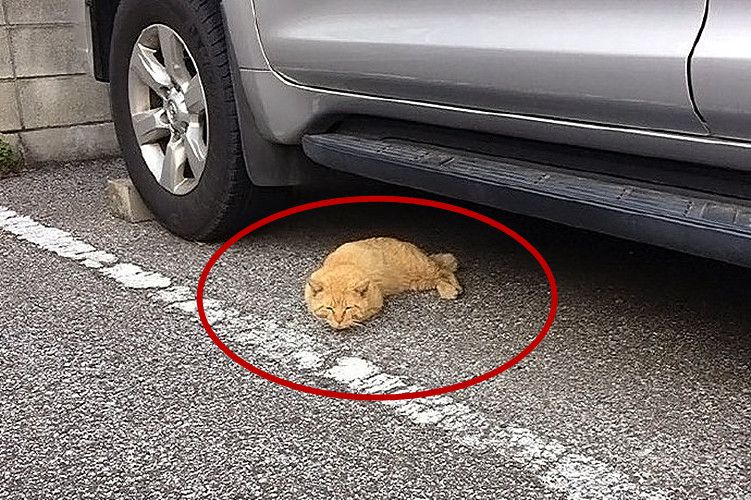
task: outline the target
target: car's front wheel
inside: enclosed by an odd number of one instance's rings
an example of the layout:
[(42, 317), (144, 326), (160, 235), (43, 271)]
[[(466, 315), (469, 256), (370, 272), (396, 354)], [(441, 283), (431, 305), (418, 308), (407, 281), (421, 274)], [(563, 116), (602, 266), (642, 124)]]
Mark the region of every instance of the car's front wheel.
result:
[(110, 72), (112, 111), (117, 133), (132, 181), (158, 220), (170, 231), (188, 239), (213, 240), (225, 236), (240, 228), (257, 209), (263, 209), (271, 193), (253, 186), (248, 177), (243, 159), (240, 134), (228, 56), (219, 2), (200, 0), (122, 0), (117, 11), (111, 46)]

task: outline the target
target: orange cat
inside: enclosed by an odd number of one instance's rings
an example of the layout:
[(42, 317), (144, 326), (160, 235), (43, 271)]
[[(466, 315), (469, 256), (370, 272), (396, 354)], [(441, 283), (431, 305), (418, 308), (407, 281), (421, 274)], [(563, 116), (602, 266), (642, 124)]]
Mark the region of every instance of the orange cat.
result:
[(335, 329), (343, 329), (358, 325), (382, 310), (384, 297), (407, 291), (437, 290), (441, 298), (454, 299), (463, 291), (454, 273), (457, 268), (457, 259), (451, 254), (438, 254), (429, 256), (413, 244), (386, 237), (379, 237), (343, 244), (325, 259), (323, 266), (311, 275), (305, 287), (305, 299), (311, 313), (327, 322)]

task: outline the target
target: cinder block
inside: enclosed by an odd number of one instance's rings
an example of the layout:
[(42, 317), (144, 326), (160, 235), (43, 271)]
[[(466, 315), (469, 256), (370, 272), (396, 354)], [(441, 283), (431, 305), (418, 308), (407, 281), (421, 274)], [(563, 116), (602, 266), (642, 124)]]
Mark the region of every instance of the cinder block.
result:
[(11, 44), (16, 76), (23, 77), (86, 73), (88, 69), (85, 40), (82, 39), (81, 30), (74, 26), (21, 26), (10, 28), (10, 34)]
[(21, 132), (21, 138), (25, 148), (27, 163), (37, 163), (49, 161), (65, 161), (113, 157), (121, 154), (112, 123), (91, 125), (82, 125), (70, 127), (45, 129)]
[(106, 192), (108, 207), (112, 215), (131, 223), (135, 223), (153, 220), (154, 217), (146, 206), (130, 179), (126, 178), (108, 180)]
[(18, 81), (22, 121), (25, 128), (36, 128), (74, 124), (99, 121), (109, 121), (110, 115), (107, 86), (96, 81), (88, 75), (51, 77), (28, 79)]
[(10, 42), (9, 33), (7, 28), (0, 28), (0, 79), (13, 77), (13, 70), (10, 52)]
[(17, 130), (21, 128), (21, 124), (16, 97), (16, 81), (5, 81), (0, 83), (0, 132), (4, 132), (13, 130)]
[(84, 2), (79, 0), (11, 0), (5, 2), (5, 11), (6, 19), (8, 24), (31, 24), (54, 23), (66, 23), (81, 22)]

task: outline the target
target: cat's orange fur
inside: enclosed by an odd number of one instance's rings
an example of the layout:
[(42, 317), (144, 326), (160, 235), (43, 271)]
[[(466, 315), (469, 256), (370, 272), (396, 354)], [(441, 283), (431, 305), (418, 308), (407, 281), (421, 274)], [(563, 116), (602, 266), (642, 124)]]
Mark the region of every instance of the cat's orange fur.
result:
[(386, 237), (380, 237), (347, 243), (339, 247), (326, 258), (321, 268), (312, 273), (305, 287), (305, 299), (311, 313), (327, 322), (335, 329), (343, 329), (360, 324), (380, 311), (385, 297), (407, 291), (418, 291), (436, 289), (441, 298), (454, 299), (461, 293), (462, 289), (454, 273), (457, 268), (457, 259), (451, 254), (428, 255), (413, 244)]

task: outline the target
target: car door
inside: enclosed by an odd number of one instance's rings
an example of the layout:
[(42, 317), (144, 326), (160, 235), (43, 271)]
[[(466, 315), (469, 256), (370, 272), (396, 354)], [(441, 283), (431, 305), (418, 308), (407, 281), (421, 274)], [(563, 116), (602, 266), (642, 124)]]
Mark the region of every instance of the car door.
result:
[(713, 135), (722, 137), (751, 140), (751, 28), (751, 4), (746, 0), (711, 0), (706, 26), (696, 48), (692, 62), (692, 82), (697, 106)]
[(704, 134), (705, 130), (694, 111), (688, 91), (687, 60), (700, 29), (704, 11), (704, 0), (377, 0), (254, 0), (261, 40), (272, 67), (288, 79), (304, 85), (354, 93), (517, 114), (533, 115), (602, 124)]

